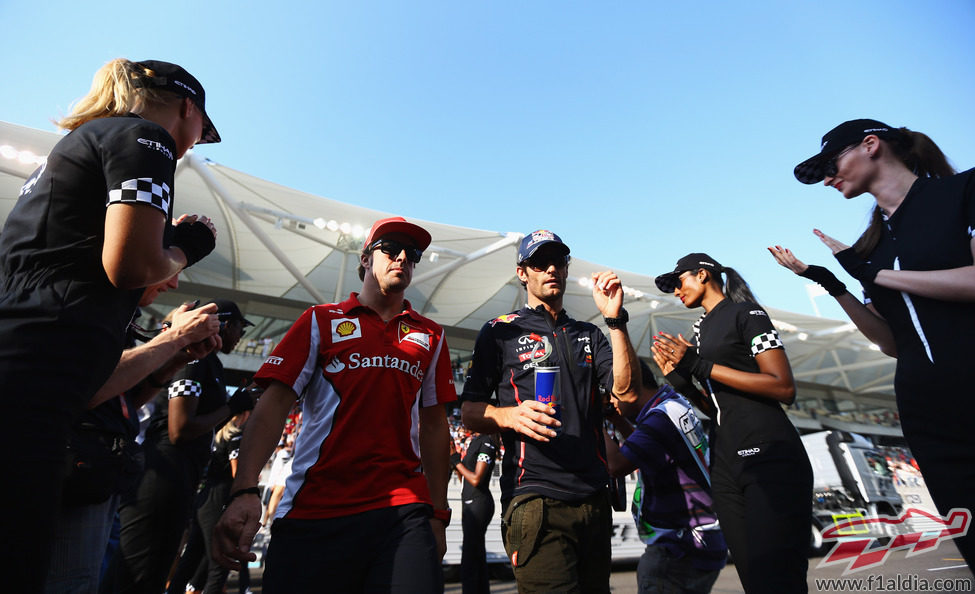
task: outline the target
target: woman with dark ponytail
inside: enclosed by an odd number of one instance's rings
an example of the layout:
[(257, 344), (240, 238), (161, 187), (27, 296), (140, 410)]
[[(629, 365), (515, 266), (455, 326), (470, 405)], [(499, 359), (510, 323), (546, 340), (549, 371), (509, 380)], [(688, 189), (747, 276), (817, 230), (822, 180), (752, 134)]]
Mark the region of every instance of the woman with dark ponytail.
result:
[[(796, 178), (807, 185), (822, 181), (850, 199), (868, 193), (876, 200), (871, 223), (851, 248), (817, 229), (813, 230), (845, 270), (863, 285), (865, 300), (861, 302), (826, 268), (801, 262), (790, 250), (777, 246), (768, 249), (782, 266), (821, 285), (832, 295), (864, 335), (896, 360), (895, 390), (902, 430), (941, 515), (957, 507), (975, 512), (975, 433), (971, 426), (975, 411), (972, 387), (975, 383), (975, 220), (975, 169), (956, 174), (939, 148), (927, 135), (904, 128), (896, 129), (874, 120), (851, 120), (825, 134), (820, 152), (794, 168)], [(975, 567), (975, 538), (972, 531), (955, 541), (970, 568)]]
[[(781, 341), (766, 311), (758, 305), (747, 284), (735, 270), (722, 266), (707, 254), (695, 253), (681, 258), (673, 271), (656, 277), (656, 287), (679, 298), (687, 308), (703, 308), (705, 313), (694, 325), (694, 345), (683, 337), (660, 332), (650, 350), (668, 381), (712, 417), (711, 452), (711, 484), (714, 507), (745, 592), (807, 592), (807, 559), (812, 513), (812, 470), (798, 434), (781, 407), (794, 402), (796, 390), (791, 368)], [(703, 387), (703, 397), (691, 383), (692, 377)]]

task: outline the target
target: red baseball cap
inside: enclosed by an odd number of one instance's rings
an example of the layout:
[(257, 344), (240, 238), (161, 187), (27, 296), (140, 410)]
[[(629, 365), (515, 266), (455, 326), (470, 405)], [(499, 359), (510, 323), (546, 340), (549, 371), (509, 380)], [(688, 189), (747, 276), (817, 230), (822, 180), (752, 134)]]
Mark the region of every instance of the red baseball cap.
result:
[(391, 233), (401, 233), (413, 239), (415, 243), (415, 247), (422, 251), (426, 249), (431, 242), (431, 237), (430, 233), (418, 225), (407, 222), (403, 217), (391, 217), (375, 221), (372, 226), (369, 233), (364, 242), (363, 248), (367, 247), (377, 239)]

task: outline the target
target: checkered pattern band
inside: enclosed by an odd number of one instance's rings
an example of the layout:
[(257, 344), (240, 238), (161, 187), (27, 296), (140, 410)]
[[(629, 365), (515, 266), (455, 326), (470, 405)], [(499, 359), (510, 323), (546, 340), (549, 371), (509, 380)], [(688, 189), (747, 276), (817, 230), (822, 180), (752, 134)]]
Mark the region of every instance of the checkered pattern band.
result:
[(202, 384), (196, 381), (187, 379), (181, 379), (170, 384), (168, 391), (168, 398), (171, 399), (181, 397), (189, 397), (200, 398), (202, 391)]
[(238, 459), (239, 455), (239, 450), (234, 450), (229, 453), (228, 459), (230, 460), (234, 460)]
[(477, 462), (482, 462), (489, 463), (493, 460), (492, 459), (488, 454), (482, 452), (477, 455)]
[(751, 344), (751, 352), (753, 356), (757, 356), (759, 354), (768, 350), (779, 348), (785, 348), (776, 330), (772, 330), (772, 331), (760, 334), (752, 339)]
[(707, 314), (703, 314), (693, 325), (694, 340), (696, 345), (700, 348), (700, 330), (701, 324)]
[(150, 178), (137, 178), (123, 181), (120, 188), (109, 191), (106, 205), (117, 203), (145, 203), (156, 207), (168, 215), (171, 197), (171, 187), (165, 183), (156, 183)]

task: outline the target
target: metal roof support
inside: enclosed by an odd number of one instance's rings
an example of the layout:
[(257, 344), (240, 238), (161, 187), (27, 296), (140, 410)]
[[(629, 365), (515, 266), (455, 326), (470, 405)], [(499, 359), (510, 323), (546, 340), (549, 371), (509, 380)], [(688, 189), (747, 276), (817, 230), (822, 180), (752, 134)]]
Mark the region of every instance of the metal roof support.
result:
[(210, 190), (233, 211), (255, 236), (271, 253), (293, 276), (300, 285), (308, 291), (317, 302), (324, 303), (328, 300), (311, 284), (284, 253), (254, 221), (249, 213), (243, 209), (237, 201), (233, 199), (225, 189), (216, 179), (203, 160), (189, 152), (184, 157), (188, 163), (201, 177)]
[(438, 276), (443, 276), (427, 297), (422, 313), (426, 313), (433, 302), (434, 298), (451, 274), (456, 270), (465, 265), (512, 245), (521, 240), (522, 236), (516, 233), (508, 233), (503, 238), (490, 244), (446, 265), (413, 277), (412, 285), (417, 285), (428, 279)]

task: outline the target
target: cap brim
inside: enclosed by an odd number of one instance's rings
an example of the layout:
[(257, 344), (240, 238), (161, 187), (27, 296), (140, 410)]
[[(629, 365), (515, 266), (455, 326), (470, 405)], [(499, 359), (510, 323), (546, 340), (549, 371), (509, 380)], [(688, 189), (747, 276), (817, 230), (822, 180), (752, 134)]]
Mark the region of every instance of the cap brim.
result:
[(805, 184), (814, 184), (824, 180), (825, 176), (825, 165), (831, 155), (819, 153), (797, 165), (794, 169), (794, 174), (797, 180)]
[(198, 144), (218, 143), (222, 141), (219, 133), (218, 133), (209, 117), (204, 110), (202, 110), (204, 122), (201, 138), (197, 143)]
[(673, 293), (680, 283), (679, 278), (681, 272), (677, 271), (662, 274), (655, 277), (654, 282), (658, 289), (665, 293)]
[(430, 244), (432, 239), (430, 233), (420, 226), (404, 221), (390, 221), (383, 224), (378, 228), (374, 232), (370, 238), (371, 242), (391, 233), (402, 233), (412, 238), (416, 243), (416, 247), (421, 251), (425, 250)]
[(534, 245), (530, 251), (522, 257), (521, 257), (517, 263), (519, 265), (532, 258), (537, 251), (545, 245), (554, 244), (558, 246), (563, 252), (562, 256), (567, 256), (571, 253), (570, 249), (566, 244), (559, 241), (551, 240), (545, 240)]

